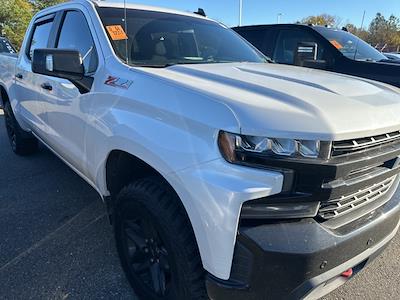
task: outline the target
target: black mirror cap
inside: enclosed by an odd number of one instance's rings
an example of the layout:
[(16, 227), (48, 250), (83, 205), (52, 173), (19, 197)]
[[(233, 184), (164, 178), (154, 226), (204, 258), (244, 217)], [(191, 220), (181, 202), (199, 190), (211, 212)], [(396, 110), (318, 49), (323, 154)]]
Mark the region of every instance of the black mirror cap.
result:
[(84, 68), (83, 61), (81, 55), (78, 51), (74, 50), (58, 49), (35, 49), (33, 54), (32, 65), (32, 70), (34, 73), (56, 77), (67, 79), (71, 81), (78, 81), (84, 79)]

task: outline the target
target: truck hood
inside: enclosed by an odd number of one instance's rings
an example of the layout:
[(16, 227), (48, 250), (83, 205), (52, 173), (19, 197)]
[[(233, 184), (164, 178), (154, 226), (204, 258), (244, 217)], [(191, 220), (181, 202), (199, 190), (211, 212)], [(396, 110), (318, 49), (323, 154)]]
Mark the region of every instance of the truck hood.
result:
[(146, 71), (169, 82), (205, 95), (225, 104), (232, 110), (238, 121), (243, 134), (304, 139), (339, 140), (369, 136), (400, 130), (400, 89), (382, 83), (329, 72), (297, 67), (274, 64), (236, 63), (221, 64), (179, 65), (161, 69), (146, 69)]

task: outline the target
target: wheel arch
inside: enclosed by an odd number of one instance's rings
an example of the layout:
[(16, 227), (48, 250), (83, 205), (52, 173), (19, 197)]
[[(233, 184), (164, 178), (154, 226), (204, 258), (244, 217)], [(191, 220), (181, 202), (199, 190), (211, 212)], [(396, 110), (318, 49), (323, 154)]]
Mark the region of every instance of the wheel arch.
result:
[(1, 83), (0, 86), (0, 107), (4, 107), (5, 103), (10, 100), (6, 89)]
[[(162, 179), (165, 183), (169, 183), (166, 180), (156, 168), (155, 168), (136, 156), (128, 152), (121, 150), (112, 150), (108, 155), (105, 166), (106, 183), (107, 189), (110, 192), (111, 196), (116, 196), (122, 188), (131, 182), (140, 179), (148, 177), (156, 177)], [(172, 189), (172, 186), (169, 187)]]
[[(187, 205), (180, 195), (178, 191), (166, 176), (164, 175), (155, 168), (140, 158), (130, 153), (123, 150), (115, 150), (110, 151), (105, 163), (105, 176), (106, 186), (111, 196), (105, 198), (107, 207), (111, 223), (113, 218), (112, 214), (116, 206), (116, 196), (123, 187), (134, 181), (150, 177), (160, 181), (164, 188), (175, 195), (185, 214), (190, 225), (196, 241), (198, 243), (198, 237), (196, 233), (198, 233), (192, 221), (194, 211), (189, 211)], [(201, 250), (198, 244), (197, 247), (201, 257)], [(195, 216), (197, 219), (199, 216)]]

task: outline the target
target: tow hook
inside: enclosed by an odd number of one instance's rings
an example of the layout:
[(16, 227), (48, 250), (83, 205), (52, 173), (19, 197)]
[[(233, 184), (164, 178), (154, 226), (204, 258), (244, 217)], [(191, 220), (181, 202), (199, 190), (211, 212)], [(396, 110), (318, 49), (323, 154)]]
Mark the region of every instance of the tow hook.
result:
[(341, 274), (342, 277), (349, 278), (353, 275), (353, 269), (351, 268)]

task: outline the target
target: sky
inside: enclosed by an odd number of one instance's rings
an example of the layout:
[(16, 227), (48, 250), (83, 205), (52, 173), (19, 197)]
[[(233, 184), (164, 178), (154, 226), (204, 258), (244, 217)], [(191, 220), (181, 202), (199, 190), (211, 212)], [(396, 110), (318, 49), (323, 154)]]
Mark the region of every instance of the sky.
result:
[[(366, 12), (364, 27), (368, 25), (377, 12), (381, 12), (386, 18), (393, 14), (400, 17), (400, 0), (294, 0), (243, 0), (243, 16), (242, 21), (243, 25), (262, 24), (276, 23), (278, 18), (278, 14), (283, 14), (280, 18), (282, 23), (293, 23), (307, 16), (326, 13), (339, 17), (345, 26), (348, 22), (361, 26), (364, 9)], [(239, 15), (239, 0), (126, 0), (129, 2), (171, 8), (186, 11), (195, 11), (200, 7), (204, 9), (209, 18), (215, 19), (229, 26), (234, 26), (238, 25)], [(106, 1), (120, 2), (124, 0), (108, 0)]]

